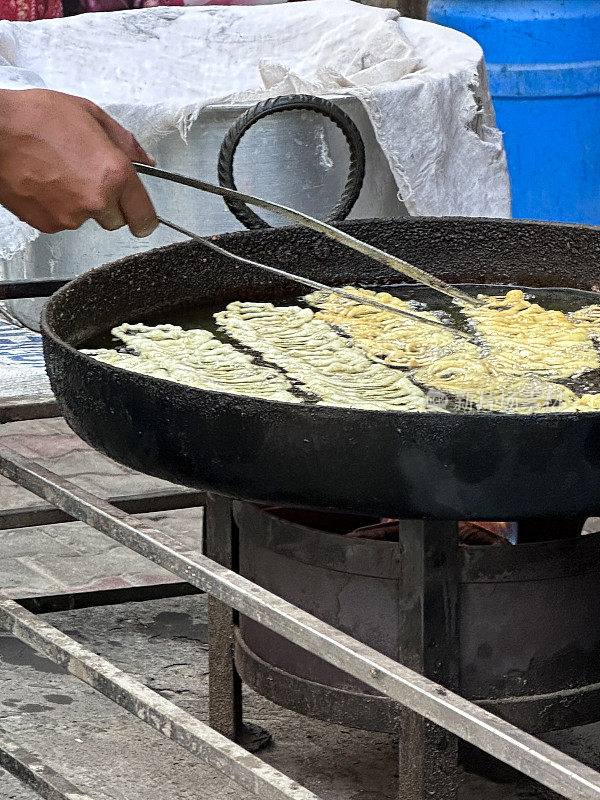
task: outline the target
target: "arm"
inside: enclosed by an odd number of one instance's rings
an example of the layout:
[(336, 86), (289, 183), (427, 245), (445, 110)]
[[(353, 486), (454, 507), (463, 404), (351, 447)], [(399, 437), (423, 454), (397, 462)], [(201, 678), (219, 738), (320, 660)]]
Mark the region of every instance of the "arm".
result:
[(152, 160), (131, 134), (93, 103), (84, 99), (44, 89), (16, 89), (0, 89), (0, 203), (26, 222), (46, 233), (76, 228), (89, 218), (95, 219), (105, 230), (114, 230), (126, 224), (134, 235), (141, 237), (149, 235), (158, 224), (153, 206), (132, 164), (132, 160), (153, 164)]

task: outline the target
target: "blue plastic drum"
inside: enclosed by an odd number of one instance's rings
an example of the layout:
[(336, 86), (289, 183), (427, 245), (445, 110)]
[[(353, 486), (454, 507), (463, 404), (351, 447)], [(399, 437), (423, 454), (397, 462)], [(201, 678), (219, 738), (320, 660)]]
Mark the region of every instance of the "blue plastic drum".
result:
[(428, 18), (432, 21), (464, 32), (480, 43), (484, 50), (498, 126), (504, 133), (513, 193), (513, 216), (521, 218), (600, 224), (600, 0), (430, 0)]

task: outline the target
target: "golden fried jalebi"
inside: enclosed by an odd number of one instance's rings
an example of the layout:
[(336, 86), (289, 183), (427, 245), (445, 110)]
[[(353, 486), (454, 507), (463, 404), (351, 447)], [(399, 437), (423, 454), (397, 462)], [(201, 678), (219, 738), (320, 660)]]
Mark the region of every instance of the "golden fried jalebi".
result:
[(284, 368), (287, 374), (295, 379), (320, 398), (321, 403), (368, 409), (410, 410), (426, 410), (425, 394), (401, 372), (371, 361), (365, 353), (350, 340), (339, 335), (325, 322), (315, 318), (311, 309), (294, 306), (277, 307), (270, 303), (232, 302), (225, 311), (215, 314), (216, 321), (229, 335), (245, 346), (261, 353), (264, 358)]
[(486, 359), (492, 372), (498, 375), (521, 375), (534, 374), (548, 378), (566, 378), (599, 368), (600, 362), (588, 330), (583, 325), (578, 325), (564, 313), (554, 310), (548, 310), (526, 300), (521, 290), (512, 290), (502, 297), (478, 296), (487, 303), (479, 308), (464, 307), (462, 311), (475, 325), (477, 331), (489, 347)]
[(600, 411), (600, 393), (587, 393), (575, 399), (576, 400), (560, 410), (562, 411), (577, 412)]
[(447, 356), (434, 363), (415, 371), (414, 378), (418, 382), (458, 398), (458, 409), (466, 411), (475, 409), (499, 411), (507, 413), (527, 413), (558, 410), (578, 399), (569, 388), (536, 377), (500, 375), (494, 374), (489, 367), (487, 358), (476, 361), (459, 360), (454, 356)]
[[(418, 321), (380, 310), (370, 305), (361, 305), (332, 293), (320, 291), (308, 295), (303, 299), (310, 305), (319, 309), (316, 317), (345, 332), (375, 360), (392, 366), (414, 368), (433, 363), (441, 357), (456, 353), (462, 357), (480, 358), (480, 354), (476, 346), (461, 338), (454, 335), (451, 328), (446, 331)], [(440, 320), (429, 311), (417, 311), (408, 303), (388, 293), (345, 287), (347, 291), (362, 297), (369, 297), (383, 303), (411, 313), (424, 319)]]

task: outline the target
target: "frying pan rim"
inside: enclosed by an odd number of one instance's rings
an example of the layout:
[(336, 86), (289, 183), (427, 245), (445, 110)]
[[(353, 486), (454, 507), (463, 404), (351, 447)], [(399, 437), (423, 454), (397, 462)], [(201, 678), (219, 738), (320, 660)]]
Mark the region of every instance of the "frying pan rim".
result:
[[(509, 420), (514, 424), (530, 424), (536, 420), (545, 422), (556, 419), (572, 422), (582, 417), (589, 419), (600, 416), (600, 411), (578, 412), (546, 412), (527, 414), (476, 411), (465, 414), (453, 412), (403, 411), (367, 409), (322, 404), (292, 403), (240, 394), (214, 391), (140, 373), (135, 373), (127, 369), (95, 360), (58, 336), (48, 318), (55, 304), (60, 302), (70, 289), (89, 281), (97, 274), (108, 272), (116, 266), (135, 257), (130, 256), (89, 269), (55, 292), (43, 307), (40, 320), (42, 336), (51, 339), (55, 345), (65, 348), (74, 357), (109, 370), (114, 370), (129, 380), (148, 382), (159, 390), (169, 384), (174, 384), (198, 397), (220, 399), (230, 396), (243, 405), (247, 404), (251, 409), (257, 405), (266, 411), (271, 407), (288, 407), (293, 414), (292, 409), (309, 409), (314, 413), (320, 413), (322, 409), (328, 417), (337, 414), (341, 417), (357, 414), (378, 415), (405, 420), (431, 418), (473, 419), (496, 420), (500, 418)], [(510, 218), (468, 217), (455, 216), (442, 218), (421, 216), (402, 218), (402, 224), (410, 224), (412, 220), (419, 223), (433, 222), (454, 223), (460, 222), (517, 225), (528, 227), (552, 227), (573, 230), (598, 230), (600, 226), (572, 223), (514, 219)], [(184, 241), (142, 252), (144, 256), (161, 251), (193, 246), (193, 242)], [(254, 231), (233, 231), (208, 238), (217, 239), (223, 236), (232, 237), (253, 235)], [(283, 226), (276, 229), (281, 233), (300, 230), (300, 226)], [(370, 221), (367, 219), (345, 220), (339, 227)], [(397, 219), (389, 218), (397, 223)]]

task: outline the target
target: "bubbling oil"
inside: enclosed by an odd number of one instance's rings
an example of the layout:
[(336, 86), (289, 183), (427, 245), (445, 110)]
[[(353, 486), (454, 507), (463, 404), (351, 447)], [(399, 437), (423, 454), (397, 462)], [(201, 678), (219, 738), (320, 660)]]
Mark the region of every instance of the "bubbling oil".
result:
[[(366, 285), (359, 288), (375, 291), (384, 291), (406, 302), (416, 311), (429, 311), (448, 325), (449, 329), (455, 328), (473, 334), (475, 329), (460, 306), (450, 298), (424, 286), (400, 284), (398, 285), (374, 286)], [(543, 309), (559, 311), (567, 314), (600, 302), (600, 294), (565, 288), (536, 288), (488, 284), (478, 285), (473, 284), (460, 287), (472, 295), (502, 296), (512, 289), (519, 289), (523, 291), (527, 300), (540, 305)], [(217, 325), (214, 315), (224, 309), (228, 301), (222, 301), (194, 307), (186, 306), (150, 314), (140, 319), (126, 321), (133, 324), (139, 322), (150, 326), (162, 324), (178, 325), (186, 330), (199, 329), (207, 330), (222, 342), (229, 344), (242, 351), (247, 350)], [(577, 395), (600, 393), (600, 367), (568, 378), (552, 378), (553, 382), (569, 389)], [(122, 348), (124, 344), (113, 337), (108, 330), (85, 343), (85, 348)], [(302, 297), (291, 296), (283, 298), (262, 297), (265, 302), (273, 302), (277, 305), (306, 306)], [(465, 413), (469, 411), (459, 397), (449, 395), (446, 410), (457, 413)], [(426, 392), (430, 387), (419, 383), (413, 376), (412, 380)], [(600, 355), (600, 345), (592, 338), (593, 345)], [(481, 342), (480, 350), (485, 356), (485, 343)], [(260, 362), (260, 357), (254, 350), (253, 355)], [(335, 329), (342, 335), (346, 335), (343, 330)]]

